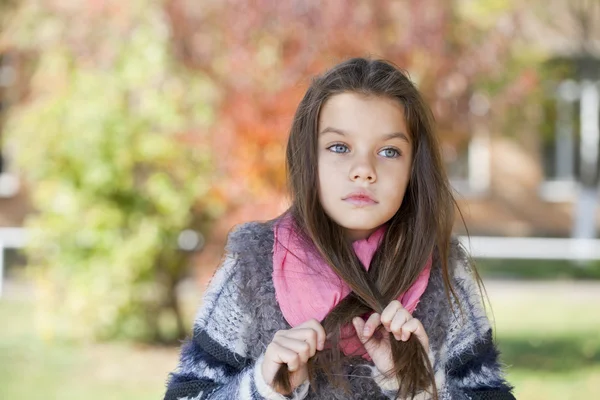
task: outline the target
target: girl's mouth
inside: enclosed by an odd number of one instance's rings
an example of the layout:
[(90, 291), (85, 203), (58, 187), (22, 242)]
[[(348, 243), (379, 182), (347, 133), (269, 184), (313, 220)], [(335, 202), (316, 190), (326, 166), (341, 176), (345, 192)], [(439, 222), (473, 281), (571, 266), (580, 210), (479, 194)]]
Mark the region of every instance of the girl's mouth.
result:
[(377, 202), (372, 199), (368, 196), (362, 195), (354, 195), (344, 199), (344, 201), (348, 202), (354, 205), (361, 207), (377, 204)]

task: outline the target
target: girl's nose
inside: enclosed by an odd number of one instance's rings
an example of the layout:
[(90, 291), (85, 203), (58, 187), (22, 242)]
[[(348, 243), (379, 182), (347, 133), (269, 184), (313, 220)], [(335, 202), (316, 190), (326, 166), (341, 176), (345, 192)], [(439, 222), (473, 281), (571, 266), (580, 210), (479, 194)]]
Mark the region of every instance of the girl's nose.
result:
[(367, 162), (361, 162), (361, 163), (353, 167), (350, 172), (350, 177), (352, 181), (365, 181), (371, 183), (376, 182), (376, 176), (375, 169)]

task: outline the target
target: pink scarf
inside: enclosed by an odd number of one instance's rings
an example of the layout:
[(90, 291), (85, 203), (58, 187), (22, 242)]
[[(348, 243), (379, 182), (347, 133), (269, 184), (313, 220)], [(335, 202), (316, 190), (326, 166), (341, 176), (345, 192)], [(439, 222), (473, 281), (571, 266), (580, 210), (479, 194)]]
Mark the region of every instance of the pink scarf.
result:
[[(331, 310), (345, 297), (351, 292), (350, 288), (319, 256), (303, 246), (293, 231), (291, 223), (291, 216), (286, 215), (274, 225), (273, 272), (273, 281), (278, 303), (287, 322), (294, 327), (312, 318), (322, 321)], [(397, 298), (410, 313), (414, 311), (428, 283), (432, 262), (431, 255), (424, 268), (413, 285)], [(387, 225), (382, 225), (367, 238), (352, 243), (353, 248), (364, 267), (368, 270), (374, 254), (382, 239)], [(361, 354), (365, 359), (372, 361), (359, 339), (352, 324), (346, 324), (341, 331), (340, 347), (347, 356)], [(372, 312), (362, 316), (368, 317)]]

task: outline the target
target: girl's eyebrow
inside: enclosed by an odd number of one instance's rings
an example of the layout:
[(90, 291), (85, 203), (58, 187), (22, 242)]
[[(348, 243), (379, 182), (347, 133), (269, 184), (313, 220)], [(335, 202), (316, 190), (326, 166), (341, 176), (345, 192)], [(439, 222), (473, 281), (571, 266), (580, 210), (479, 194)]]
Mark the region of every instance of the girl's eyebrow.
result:
[[(394, 138), (398, 138), (405, 141), (409, 144), (410, 144), (410, 140), (407, 135), (401, 132), (395, 132), (391, 133), (382, 135), (381, 139), (385, 141), (385, 140), (389, 140)], [(347, 133), (340, 129), (331, 127), (327, 127), (318, 134), (322, 135), (329, 132), (336, 133), (340, 135), (345, 136), (347, 135)]]

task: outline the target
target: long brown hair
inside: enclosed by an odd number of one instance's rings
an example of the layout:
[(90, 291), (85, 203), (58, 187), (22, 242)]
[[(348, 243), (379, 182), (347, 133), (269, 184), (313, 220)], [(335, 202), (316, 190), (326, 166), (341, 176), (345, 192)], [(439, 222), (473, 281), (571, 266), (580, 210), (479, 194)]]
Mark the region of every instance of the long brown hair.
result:
[[(450, 302), (450, 293), (456, 298), (450, 282), (447, 262), (454, 219), (455, 203), (442, 161), (439, 144), (435, 134), (433, 116), (417, 89), (403, 71), (389, 61), (353, 58), (340, 63), (320, 76), (314, 77), (294, 116), (286, 152), (288, 187), (291, 203), (288, 211), (292, 216), (297, 232), (309, 243), (352, 290), (321, 322), (332, 345), (309, 359), (308, 367), (311, 386), (315, 391), (317, 371), (322, 371), (330, 382), (347, 389), (347, 383), (338, 378), (342, 360), (339, 345), (341, 326), (370, 311), (381, 313), (388, 304), (412, 285), (424, 267), (429, 256), (434, 252), (441, 263), (446, 295)], [(413, 139), (413, 162), (409, 182), (400, 208), (389, 221), (384, 237), (373, 258), (369, 271), (364, 268), (345, 237), (343, 229), (328, 216), (319, 201), (317, 155), (319, 111), (329, 97), (345, 92), (395, 99), (403, 106), (408, 129)], [(413, 334), (407, 342), (398, 341), (380, 325), (380, 334), (390, 335), (391, 350), (395, 368), (387, 373), (396, 375), (400, 384), (398, 395), (403, 398), (412, 397), (422, 390), (429, 390), (433, 398), (437, 399), (433, 368), (424, 349)], [(284, 364), (275, 376), (274, 385), (280, 391), (291, 392), (288, 369)]]

